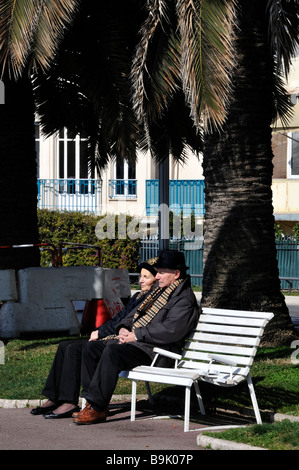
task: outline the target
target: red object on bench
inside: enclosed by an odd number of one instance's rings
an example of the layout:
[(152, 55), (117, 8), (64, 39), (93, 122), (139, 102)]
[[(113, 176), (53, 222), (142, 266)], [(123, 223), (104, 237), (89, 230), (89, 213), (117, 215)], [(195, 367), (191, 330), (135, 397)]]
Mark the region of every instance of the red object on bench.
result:
[(103, 324), (107, 321), (111, 319), (111, 316), (107, 307), (103, 299), (94, 299), (90, 301), (87, 301), (84, 310), (81, 325), (81, 329), (83, 332), (90, 333)]

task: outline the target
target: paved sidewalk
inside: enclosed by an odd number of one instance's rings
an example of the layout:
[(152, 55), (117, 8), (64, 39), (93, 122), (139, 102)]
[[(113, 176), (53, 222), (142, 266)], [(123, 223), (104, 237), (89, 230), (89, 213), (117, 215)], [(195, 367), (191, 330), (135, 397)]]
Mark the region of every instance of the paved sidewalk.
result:
[(31, 416), (28, 408), (15, 409), (0, 409), (0, 449), (13, 450), (115, 450), (163, 450), (167, 449), (180, 450), (199, 450), (196, 441), (197, 432), (183, 433), (183, 421), (161, 419), (157, 420), (147, 419), (141, 414), (135, 422), (130, 422), (129, 408), (112, 408), (106, 422), (93, 425), (81, 426), (74, 424), (72, 418), (56, 420), (47, 420), (42, 416)]
[(166, 414), (157, 416), (156, 412), (151, 411), (137, 405), (136, 421), (130, 422), (130, 402), (119, 402), (110, 404), (109, 415), (106, 422), (92, 425), (79, 426), (73, 423), (71, 418), (56, 420), (49, 420), (41, 416), (34, 416), (30, 414), (30, 408), (0, 408), (0, 450), (79, 450), (158, 451), (170, 451), (176, 453), (192, 453), (203, 449), (197, 443), (197, 437), (201, 430), (217, 426), (230, 425), (243, 425), (253, 421), (249, 419), (228, 413), (219, 413), (203, 416), (196, 412), (191, 414), (190, 431), (186, 433), (183, 429), (183, 417), (172, 417)]

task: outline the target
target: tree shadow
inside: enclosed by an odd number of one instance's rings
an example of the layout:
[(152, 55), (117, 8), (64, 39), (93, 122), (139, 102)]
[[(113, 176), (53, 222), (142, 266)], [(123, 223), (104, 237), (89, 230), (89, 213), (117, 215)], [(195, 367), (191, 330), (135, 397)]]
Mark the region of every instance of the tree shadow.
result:
[[(224, 387), (212, 385), (204, 382), (199, 382), (199, 386), (207, 413), (214, 413), (218, 409), (234, 410), (243, 408), (252, 408), (252, 404), (246, 380), (241, 383), (232, 387)], [(268, 410), (274, 413), (283, 406), (292, 406), (298, 405), (298, 393), (295, 391), (286, 390), (278, 386), (266, 387), (259, 387), (259, 382), (263, 382), (264, 376), (252, 378), (260, 410)], [(184, 402), (184, 387), (176, 386), (163, 389), (162, 391), (154, 395), (157, 404), (162, 407), (166, 405), (171, 408), (183, 410)], [(198, 410), (198, 403), (194, 389), (192, 386), (191, 399), (191, 407)]]

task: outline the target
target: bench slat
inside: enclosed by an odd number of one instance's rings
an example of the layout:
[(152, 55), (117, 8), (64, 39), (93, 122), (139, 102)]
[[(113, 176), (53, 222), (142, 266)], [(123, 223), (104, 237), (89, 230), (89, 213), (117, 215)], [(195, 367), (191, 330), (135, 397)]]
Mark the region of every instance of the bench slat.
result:
[[(194, 380), (192, 377), (187, 377), (183, 375), (182, 376), (178, 375), (167, 375), (165, 372), (163, 375), (155, 372), (147, 371), (140, 371), (133, 369), (128, 372), (127, 378), (135, 380), (140, 380), (148, 382), (154, 382), (161, 383), (178, 385), (191, 386)], [(197, 372), (193, 375), (197, 378), (199, 376)], [(154, 367), (151, 369), (155, 369)]]
[(148, 373), (152, 375), (166, 375), (184, 377), (190, 379), (196, 380), (199, 376), (201, 374), (205, 373), (205, 369), (202, 369), (201, 372), (198, 370), (182, 368), (165, 368), (146, 366), (138, 366), (133, 369), (132, 368), (132, 372), (137, 373)]
[[(211, 363), (210, 369), (209, 369), (211, 373), (216, 372), (225, 373), (230, 375), (233, 368), (233, 375), (235, 374), (245, 376), (247, 375), (249, 371), (249, 367), (233, 367), (226, 365), (213, 363), (212, 365)], [(207, 370), (208, 365), (207, 363), (198, 361), (198, 362), (189, 360), (191, 361), (181, 361), (179, 364), (179, 368), (193, 369), (200, 370)]]
[(246, 326), (255, 327), (265, 327), (266, 323), (268, 322), (264, 319), (246, 318), (239, 318), (232, 316), (228, 316), (208, 315), (202, 314), (200, 317), (198, 325), (200, 327), (201, 324), (206, 323), (216, 323), (230, 325)]
[(203, 314), (219, 315), (224, 316), (234, 316), (248, 318), (261, 318), (265, 319), (269, 321), (274, 317), (273, 313), (267, 312), (246, 311), (240, 310), (236, 310), (224, 309), (212, 308), (204, 307), (202, 308)]
[(203, 351), (216, 352), (232, 354), (248, 356), (254, 356), (256, 352), (257, 348), (255, 347), (246, 347), (232, 346), (222, 345), (224, 344), (207, 343), (189, 342), (184, 346), (184, 350), (198, 350)]
[(248, 337), (238, 336), (232, 336), (217, 334), (213, 334), (202, 332), (195, 332), (192, 336), (188, 338), (188, 341), (193, 340), (191, 341), (206, 342), (213, 342), (229, 344), (242, 345), (254, 346), (258, 346), (259, 342), (259, 338), (247, 336)]
[(200, 331), (209, 332), (216, 332), (230, 334), (249, 336), (261, 336), (263, 332), (263, 328), (240, 327), (228, 326), (217, 324), (218, 325), (210, 324), (201, 324), (203, 325), (198, 325)]
[[(183, 360), (188, 359), (203, 361), (210, 361), (209, 354), (211, 354), (207, 352), (191, 351), (185, 351), (185, 352), (183, 356)], [(251, 366), (251, 365), (253, 361), (253, 357), (248, 357), (232, 355), (218, 354), (220, 358), (221, 357), (225, 359), (226, 358), (235, 362), (240, 365)]]

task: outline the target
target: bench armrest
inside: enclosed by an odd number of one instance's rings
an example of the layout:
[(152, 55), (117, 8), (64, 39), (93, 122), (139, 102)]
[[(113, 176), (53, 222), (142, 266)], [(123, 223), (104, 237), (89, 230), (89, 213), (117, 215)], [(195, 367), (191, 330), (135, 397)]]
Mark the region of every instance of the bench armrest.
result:
[(153, 350), (153, 351), (157, 353), (165, 356), (168, 357), (179, 360), (180, 358), (181, 360), (181, 355), (170, 351), (155, 347)]
[(171, 358), (175, 360), (175, 369), (177, 366), (177, 361), (181, 359), (181, 355), (170, 351), (155, 347), (153, 350), (156, 354), (151, 364), (153, 367), (159, 355), (163, 355), (163, 356)]

